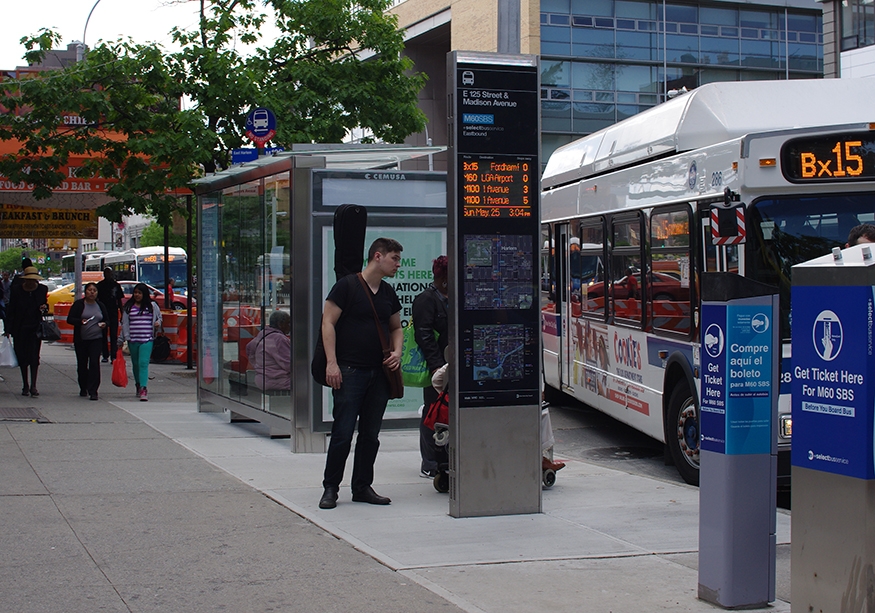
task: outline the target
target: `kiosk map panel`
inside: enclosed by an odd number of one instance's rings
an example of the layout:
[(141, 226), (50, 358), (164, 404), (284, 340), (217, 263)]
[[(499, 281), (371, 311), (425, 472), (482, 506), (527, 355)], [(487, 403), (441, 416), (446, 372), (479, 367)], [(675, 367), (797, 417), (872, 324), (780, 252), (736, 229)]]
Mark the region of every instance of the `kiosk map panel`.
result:
[(539, 178), (539, 72), (536, 59), (517, 55), (507, 64), (496, 62), (472, 63), (460, 61), (455, 65), (454, 149), (456, 174), (455, 189), (456, 251), (458, 367), (459, 406), (464, 408), (540, 404), (539, 304), (538, 299), (539, 260), (535, 248), (540, 238)]
[(532, 267), (534, 263), (532, 237), (528, 235), (465, 235), (464, 241), (465, 276), (463, 282), (465, 310), (515, 309), (529, 309), (533, 307), (534, 295), (532, 289), (534, 276)]

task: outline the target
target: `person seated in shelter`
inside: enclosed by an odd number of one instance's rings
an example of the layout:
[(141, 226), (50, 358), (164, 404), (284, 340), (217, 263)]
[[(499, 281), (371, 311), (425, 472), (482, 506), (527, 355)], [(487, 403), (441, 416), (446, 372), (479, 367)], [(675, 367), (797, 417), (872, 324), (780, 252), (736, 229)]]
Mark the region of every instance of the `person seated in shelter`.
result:
[(291, 327), (290, 315), (287, 311), (276, 310), (270, 315), (268, 327), (262, 330), (246, 347), (247, 357), (256, 374), (255, 383), (258, 388), (264, 391), (289, 391), (291, 387), (290, 354), (290, 342), (289, 335)]

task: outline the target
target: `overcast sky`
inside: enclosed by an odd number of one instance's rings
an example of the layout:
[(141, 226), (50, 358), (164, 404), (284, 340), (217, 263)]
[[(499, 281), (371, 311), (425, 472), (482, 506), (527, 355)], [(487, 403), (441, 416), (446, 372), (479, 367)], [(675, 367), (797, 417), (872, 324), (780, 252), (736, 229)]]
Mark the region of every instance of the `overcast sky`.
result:
[[(175, 26), (186, 28), (196, 24), (196, 2), (173, 5), (167, 0), (99, 0), (88, 23), (85, 42), (90, 46), (100, 40), (114, 40), (120, 37), (131, 37), (136, 43), (159, 42), (169, 49), (171, 42), (169, 32)], [(21, 59), (26, 49), (18, 42), (24, 36), (35, 34), (42, 28), (51, 28), (60, 33), (63, 38), (61, 48), (74, 41), (81, 40), (89, 12), (95, 5), (95, 0), (0, 0), (2, 6), (3, 30), (0, 40), (0, 69), (11, 69), (26, 63)]]

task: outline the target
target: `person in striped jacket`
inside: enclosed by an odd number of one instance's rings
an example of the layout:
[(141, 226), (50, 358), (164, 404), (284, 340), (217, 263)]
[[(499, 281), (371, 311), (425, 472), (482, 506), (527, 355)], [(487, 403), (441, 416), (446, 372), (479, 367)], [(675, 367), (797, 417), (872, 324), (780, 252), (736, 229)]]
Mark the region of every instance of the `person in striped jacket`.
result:
[(159, 305), (151, 299), (148, 287), (142, 283), (138, 283), (133, 290), (132, 295), (123, 308), (122, 319), (122, 333), (119, 341), (127, 341), (130, 352), (133, 373), (136, 386), (136, 393), (140, 401), (148, 401), (147, 389), (149, 366), (154, 339), (162, 324), (162, 318)]

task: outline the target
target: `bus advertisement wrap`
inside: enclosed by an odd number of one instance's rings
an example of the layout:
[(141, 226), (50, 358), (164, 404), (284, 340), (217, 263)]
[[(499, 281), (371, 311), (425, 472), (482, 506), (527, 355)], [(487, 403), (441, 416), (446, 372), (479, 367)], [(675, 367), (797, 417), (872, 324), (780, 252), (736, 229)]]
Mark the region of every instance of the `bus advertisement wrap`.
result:
[(794, 332), (792, 339), (793, 364), (792, 407), (794, 426), (794, 444), (791, 456), (794, 466), (868, 480), (875, 479), (873, 463), (873, 388), (867, 380), (875, 370), (873, 355), (873, 318), (875, 314), (875, 288), (868, 286), (836, 287), (798, 286), (793, 288), (792, 313)]

